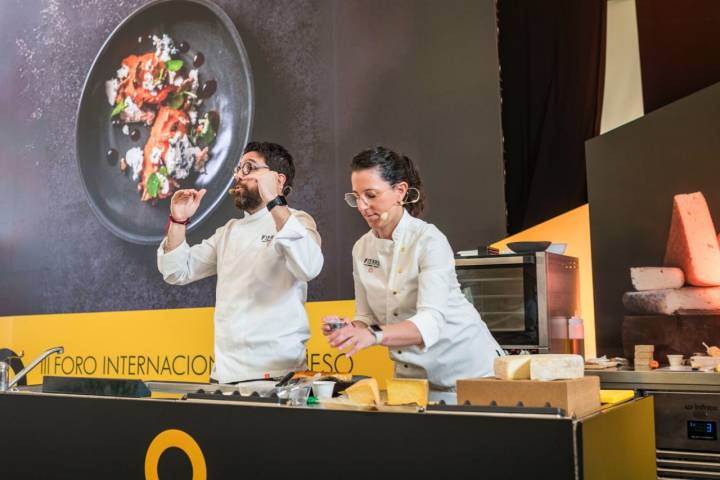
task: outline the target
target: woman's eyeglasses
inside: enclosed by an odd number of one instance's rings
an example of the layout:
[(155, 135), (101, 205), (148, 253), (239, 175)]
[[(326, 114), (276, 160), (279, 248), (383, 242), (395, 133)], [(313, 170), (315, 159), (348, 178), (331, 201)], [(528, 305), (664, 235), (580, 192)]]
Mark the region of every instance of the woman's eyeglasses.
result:
[[(395, 186), (391, 187), (393, 188), (379, 192), (372, 190), (359, 195), (353, 192), (351, 192), (344, 194), (344, 200), (350, 207), (357, 208), (360, 199), (367, 207), (380, 196), (385, 193), (393, 190)], [(417, 203), (420, 198), (420, 191), (414, 187), (410, 187), (407, 192), (403, 201), (400, 202), (401, 205)]]
[(385, 193), (392, 190), (392, 189), (385, 190), (381, 192), (369, 191), (365, 193), (359, 195), (353, 192), (351, 192), (344, 194), (344, 200), (350, 207), (357, 208), (359, 199), (365, 204), (365, 205), (369, 207), (371, 203), (375, 200), (380, 196)]

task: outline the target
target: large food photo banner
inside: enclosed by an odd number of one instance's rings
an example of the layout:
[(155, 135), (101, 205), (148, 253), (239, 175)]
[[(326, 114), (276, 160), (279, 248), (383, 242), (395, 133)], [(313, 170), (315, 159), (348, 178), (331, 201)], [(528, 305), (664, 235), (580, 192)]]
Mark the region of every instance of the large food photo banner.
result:
[(0, 3), (0, 314), (0, 351), (19, 356), (24, 365), (50, 347), (63, 346), (63, 353), (49, 357), (30, 376), (29, 383), (39, 383), (44, 375), (207, 381), (213, 366), (213, 322), (217, 280), (214, 275), (182, 286), (167, 284), (158, 270), (157, 250), (167, 231), (171, 195), (181, 188), (207, 191), (187, 228), (189, 245), (200, 243), (233, 218), (243, 216), (231, 196), (236, 168), (248, 141), (273, 142), (284, 146), (294, 158), (295, 178), (286, 198), (290, 207), (310, 214), (318, 227), (323, 258), (322, 272), (308, 283), (306, 305), (312, 335), (307, 344), (307, 369), (389, 377), (392, 367), (385, 348), (373, 347), (351, 358), (329, 347), (319, 328), (323, 315), (353, 316), (355, 307), (351, 257), (352, 245), (369, 229), (362, 217), (342, 200), (350, 189), (350, 160), (359, 152), (382, 144), (413, 159), (424, 179), (425, 220), (438, 226), (456, 251), (490, 244), (506, 235), (495, 5), (493, 1), (243, 1), (169, 0), (161, 1), (5, 0)]

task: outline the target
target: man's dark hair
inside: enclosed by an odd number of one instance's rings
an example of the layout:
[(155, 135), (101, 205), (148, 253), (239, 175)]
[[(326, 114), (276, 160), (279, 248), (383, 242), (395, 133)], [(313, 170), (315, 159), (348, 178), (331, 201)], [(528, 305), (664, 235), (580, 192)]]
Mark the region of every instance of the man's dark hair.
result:
[(270, 169), (275, 172), (284, 174), (286, 178), (285, 187), (292, 187), (295, 171), (294, 160), (290, 153), (282, 146), (278, 144), (269, 142), (251, 142), (246, 145), (243, 153), (256, 152), (262, 155)]

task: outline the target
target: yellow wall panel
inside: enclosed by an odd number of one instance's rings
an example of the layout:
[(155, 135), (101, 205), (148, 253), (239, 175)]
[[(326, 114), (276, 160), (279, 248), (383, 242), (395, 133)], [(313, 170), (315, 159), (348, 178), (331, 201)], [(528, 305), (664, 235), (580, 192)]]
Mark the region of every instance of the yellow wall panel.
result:
[(589, 213), (588, 204), (577, 208), (493, 244), (495, 248), (504, 249), (509, 242), (522, 241), (541, 241), (546, 240), (555, 243), (567, 243), (567, 249), (564, 254), (579, 258), (580, 293), (580, 306), (585, 328), (585, 358), (591, 358), (596, 356), (594, 307), (593, 298), (592, 265)]

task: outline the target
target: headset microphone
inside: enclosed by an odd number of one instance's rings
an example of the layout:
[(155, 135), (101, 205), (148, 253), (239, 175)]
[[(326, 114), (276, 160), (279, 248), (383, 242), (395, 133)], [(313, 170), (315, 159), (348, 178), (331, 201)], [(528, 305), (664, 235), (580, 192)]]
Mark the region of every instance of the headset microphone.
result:
[[(409, 187), (411, 188), (407, 191), (414, 190), (417, 192), (417, 196), (413, 200), (409, 201), (407, 200), (408, 196), (407, 193), (404, 200), (400, 201), (397, 205), (403, 207), (407, 204), (413, 204), (419, 201), (420, 193), (418, 189), (414, 187)], [(385, 221), (389, 217), (389, 213), (390, 212), (386, 211), (379, 214), (380, 220)]]

